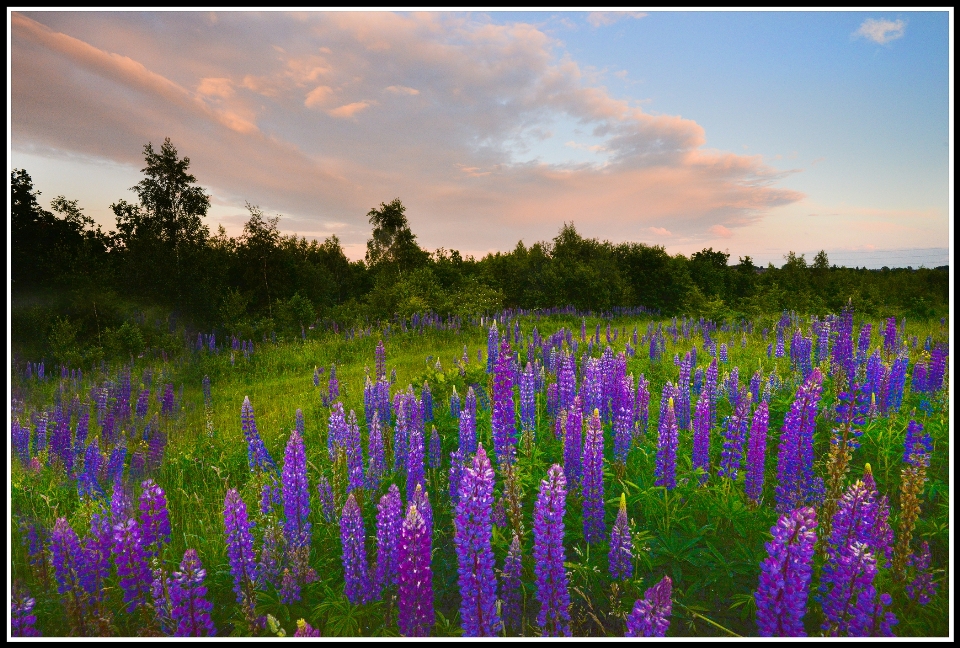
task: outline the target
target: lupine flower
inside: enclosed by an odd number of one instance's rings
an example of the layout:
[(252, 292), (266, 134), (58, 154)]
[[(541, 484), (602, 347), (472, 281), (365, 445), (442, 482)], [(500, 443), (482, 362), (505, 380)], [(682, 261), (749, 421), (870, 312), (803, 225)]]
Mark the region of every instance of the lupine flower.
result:
[(573, 488), (581, 482), (583, 473), (582, 466), (582, 430), (583, 426), (582, 419), (581, 398), (578, 394), (574, 399), (573, 403), (565, 416), (566, 424), (564, 450), (564, 470), (566, 482)]
[(467, 406), (460, 412), (459, 419), (459, 450), (465, 457), (476, 453), (477, 447), (475, 408), (471, 409), (469, 406), (473, 392), (472, 386), (468, 391), (467, 402)]
[(501, 343), (494, 370), (493, 409), (491, 416), (491, 422), (494, 451), (499, 465), (510, 464), (515, 460), (517, 439), (512, 379), (510, 367), (510, 349), (508, 340), (504, 338)]
[(421, 426), (417, 425), (412, 425), (409, 434), (409, 445), (407, 450), (406, 465), (406, 493), (408, 501), (412, 498), (417, 487), (422, 487), (425, 483), (424, 457), (425, 453), (423, 433)]
[(278, 587), (280, 583), (280, 564), (282, 557), (282, 530), (278, 527), (271, 523), (264, 529), (263, 540), (258, 565), (258, 572), (264, 581)]
[(431, 426), (431, 433), (429, 445), (429, 451), (428, 455), (429, 459), (429, 467), (432, 469), (437, 469), (440, 467), (442, 458), (442, 449), (441, 440), (435, 426)]
[(385, 362), (386, 353), (384, 344), (382, 339), (378, 341), (378, 342), (375, 352), (375, 366), (376, 378), (378, 381), (383, 379), (386, 377)]
[(118, 484), (123, 481), (123, 476), (127, 449), (125, 440), (121, 439), (120, 443), (116, 445), (111, 453), (106, 469), (107, 477), (107, 481), (111, 483)]
[[(229, 489), (226, 494), (224, 505), (224, 519), (227, 553), (231, 571), (234, 581), (234, 590), (238, 603), (242, 603), (245, 597), (251, 600), (259, 578), (251, 530), (254, 524), (248, 521), (246, 505), (236, 489)], [(248, 600), (248, 605), (256, 601)]]
[(700, 468), (704, 471), (700, 478), (700, 485), (704, 484), (709, 477), (710, 417), (710, 405), (708, 393), (703, 391), (698, 399), (694, 418), (693, 429), (694, 427), (692, 462), (694, 469)]
[(920, 512), (920, 502), (919, 497), (923, 490), (926, 479), (926, 471), (930, 461), (931, 442), (928, 434), (923, 434), (923, 426), (911, 420), (908, 426), (905, 448), (906, 461), (901, 471), (900, 500), (901, 504), (900, 525), (894, 554), (893, 571), (898, 578), (903, 579), (910, 550), (914, 528)]
[[(676, 485), (675, 466), (678, 441), (678, 432), (674, 408), (673, 398), (669, 398), (667, 408), (661, 412), (658, 445), (657, 462), (655, 472), (656, 479), (655, 485), (664, 486), (668, 489), (673, 489)], [(670, 386), (669, 381), (665, 389)]]
[(12, 424), (11, 441), (11, 445), (14, 455), (18, 458), (22, 465), (26, 466), (30, 460), (29, 444), (30, 438), (30, 428), (27, 426), (21, 426), (19, 420), (15, 418)]
[(617, 518), (612, 529), (609, 548), (609, 570), (612, 578), (619, 580), (625, 580), (631, 578), (633, 574), (631, 534), (627, 518), (627, 511), (625, 494), (621, 493), (620, 504)]
[(718, 398), (718, 366), (715, 358), (709, 366), (705, 375), (705, 380), (704, 391), (707, 395), (707, 399), (710, 405), (710, 415), (709, 419), (711, 428), (716, 422), (716, 402)]
[(142, 530), (142, 543), (147, 552), (147, 557), (158, 555), (162, 544), (169, 543), (171, 532), (166, 500), (164, 491), (150, 479), (142, 484), (142, 490), (139, 501), (139, 508), (141, 516)]
[(765, 458), (769, 416), (768, 406), (767, 402), (761, 402), (753, 416), (747, 452), (747, 469), (745, 485), (745, 489), (747, 496), (756, 503), (759, 503), (762, 493), (765, 474)]
[(649, 403), (650, 397), (649, 384), (642, 373), (638, 378), (635, 405), (635, 436), (640, 437), (645, 436), (647, 428), (649, 415)]
[(336, 365), (332, 365), (331, 367), (328, 386), (328, 396), (329, 402), (335, 402), (339, 397), (339, 382), (336, 375)]
[(920, 465), (929, 466), (929, 458), (932, 451), (932, 439), (929, 433), (924, 432), (924, 426), (911, 419), (907, 429), (904, 446), (903, 463), (911, 465)]
[(536, 388), (535, 381), (536, 377), (534, 373), (532, 364), (528, 362), (524, 371), (520, 376), (520, 413), (521, 421), (524, 431), (531, 432), (535, 429), (536, 409)]
[(421, 394), (422, 412), (424, 421), (433, 421), (433, 407), (432, 394), (428, 384), (425, 380)]
[(534, 546), (533, 553), (537, 586), (537, 597), (541, 604), (537, 619), (544, 636), (571, 636), (569, 610), (570, 603), (566, 573), (564, 568), (565, 554), (563, 545), (564, 525), (563, 521), (566, 495), (566, 479), (559, 465), (553, 464), (541, 484), (534, 514)]
[(112, 488), (110, 505), (111, 523), (115, 525), (126, 520), (133, 515), (132, 503), (128, 493), (121, 484), (115, 482)]
[(382, 496), (378, 504), (377, 522), (377, 557), (375, 590), (379, 595), (386, 588), (396, 584), (398, 576), (399, 549), (402, 521), (402, 504), (397, 486), (393, 483), (386, 494)]
[(257, 469), (267, 469), (276, 470), (276, 465), (266, 448), (257, 430), (253, 408), (248, 397), (245, 397), (241, 410), (241, 420), (243, 432), (248, 445), (248, 461), (251, 472)]
[(335, 460), (337, 451), (346, 448), (347, 438), (349, 431), (342, 402), (337, 402), (332, 405), (330, 414), (328, 420), (328, 451), (331, 461)]
[(340, 526), (343, 551), (343, 563), (345, 579), (345, 595), (352, 604), (361, 604), (368, 601), (371, 591), (368, 575), (369, 571), (366, 555), (364, 526), (360, 509), (356, 501), (354, 493), (350, 493), (344, 506)]
[(173, 384), (169, 383), (165, 385), (161, 398), (161, 415), (166, 416), (171, 416), (174, 412), (174, 401)]
[(494, 477), (493, 469), (482, 446), (464, 472), (460, 485), (460, 492), (454, 520), (455, 530), (454, 542), (457, 549), (459, 581), (461, 597), (461, 622), (464, 636), (494, 636), (500, 630), (500, 620), (496, 608), (496, 581), (494, 575), (494, 559), (491, 546), (492, 528), (491, 518), (492, 512)]
[(326, 476), (322, 474), (318, 481), (317, 488), (321, 511), (325, 520), (329, 523), (334, 521), (335, 517), (335, 513), (334, 500), (332, 488)]
[(626, 622), (627, 629), (625, 637), (664, 637), (669, 627), (669, 620), (672, 610), (672, 581), (666, 574), (662, 580), (645, 592), (644, 599), (638, 599), (632, 611), (628, 616)]
[(812, 573), (812, 561), (816, 540), (816, 514), (812, 507), (796, 509), (781, 516), (775, 526), (771, 528), (772, 541), (765, 544), (768, 556), (760, 565), (761, 570), (758, 588), (755, 594), (757, 613), (757, 623), (760, 636), (806, 636), (802, 619), (806, 612), (809, 585)]
[(451, 502), (454, 506), (458, 503), (459, 495), (460, 481), (461, 481), (464, 468), (465, 456), (462, 451), (458, 449), (457, 451), (450, 454), (451, 460), (451, 464), (449, 474), (449, 489)]
[(431, 542), (426, 524), (420, 512), (412, 503), (408, 508), (406, 517), (402, 526), (400, 541), (399, 589), (398, 598), (398, 626), (402, 636), (429, 636), (435, 620), (434, 610), (430, 548)]
[(56, 520), (51, 536), (50, 549), (57, 585), (57, 591), (64, 596), (68, 613), (75, 630), (82, 631), (84, 625), (84, 589), (82, 585), (83, 573), (86, 567), (83, 552), (77, 535), (64, 517)]
[(261, 515), (265, 516), (268, 515), (273, 507), (282, 503), (282, 488), (275, 475), (269, 474), (268, 479), (263, 481), (261, 488), (261, 496), (260, 505)]
[(385, 455), (383, 436), (378, 413), (374, 411), (369, 422), (368, 447), (369, 467), (367, 473), (367, 479), (366, 486), (371, 490), (378, 490), (381, 478), (384, 476), (386, 470)]
[(394, 408), (396, 412), (396, 424), (394, 428), (394, 440), (393, 444), (394, 466), (394, 470), (399, 472), (406, 468), (409, 437), (410, 432), (409, 429), (412, 423), (410, 408), (408, 404), (407, 394), (403, 392), (399, 392), (395, 395), (394, 404)]
[(450, 400), (450, 414), (455, 420), (459, 419), (460, 413), (460, 399), (455, 387), (454, 385)]
[(614, 430), (614, 455), (617, 461), (623, 464), (626, 463), (633, 440), (632, 436), (634, 415), (634, 406), (632, 390), (632, 376), (617, 380), (614, 402), (613, 426)]
[(346, 458), (348, 482), (347, 487), (348, 492), (363, 487), (365, 483), (363, 469), (363, 462), (360, 431), (355, 412), (352, 409), (347, 419), (347, 435), (345, 441)]
[(495, 320), (489, 329), (487, 345), (487, 364), (486, 373), (492, 373), (494, 368), (495, 363), (498, 357), (498, 352), (499, 336)]
[(906, 585), (906, 593), (909, 598), (916, 601), (921, 605), (926, 605), (936, 593), (937, 585), (934, 581), (930, 570), (931, 555), (928, 543), (924, 541), (919, 552), (910, 556), (907, 564), (915, 568), (915, 578)]
[(171, 615), (177, 626), (174, 635), (196, 637), (216, 635), (216, 629), (209, 615), (213, 605), (205, 599), (207, 589), (203, 584), (207, 571), (203, 569), (195, 549), (187, 549), (180, 564), (180, 571), (173, 573), (170, 583)]
[(304, 637), (308, 638), (319, 637), (321, 636), (319, 629), (315, 629), (307, 622), (303, 619), (299, 619), (297, 622), (297, 629), (292, 636), (297, 637)]
[(750, 404), (749, 393), (746, 392), (734, 400), (737, 400), (734, 413), (728, 418), (725, 439), (718, 474), (722, 477), (726, 477), (735, 481), (737, 477), (743, 453), (743, 445), (746, 438), (749, 422), (749, 414)]
[(585, 541), (590, 543), (602, 541), (606, 533), (606, 527), (604, 519), (604, 495), (602, 467), (603, 463), (603, 448), (604, 442), (602, 425), (598, 408), (594, 410), (588, 423), (583, 454), (583, 514), (584, 536)]
[(282, 486), (284, 513), (284, 537), (288, 547), (295, 549), (309, 546), (311, 534), (311, 525), (309, 521), (309, 495), (304, 444), (298, 432), (294, 430), (291, 435), (286, 448), (282, 478)]
[(813, 475), (813, 442), (816, 415), (822, 388), (822, 375), (818, 369), (813, 369), (810, 376), (798, 391), (795, 399), (785, 419), (780, 441), (778, 459), (778, 482), (776, 490), (777, 510), (783, 512), (797, 508), (800, 504), (817, 502), (823, 497), (823, 480)]
[(146, 603), (151, 579), (151, 575), (145, 557), (142, 544), (140, 525), (134, 518), (129, 518), (114, 525), (113, 543), (114, 560), (120, 580), (120, 585), (124, 593), (123, 601), (127, 606), (127, 612), (131, 613), (139, 605)]
[(502, 615), (505, 626), (509, 629), (519, 629), (521, 622), (521, 607), (522, 603), (521, 584), (522, 567), (520, 542), (518, 535), (514, 532), (510, 548), (506, 557), (502, 574), (501, 587)]
[(36, 622), (36, 617), (32, 612), (36, 602), (30, 595), (28, 591), (21, 586), (14, 586), (12, 591), (11, 600), (11, 635), (15, 637), (37, 637), (41, 636), (40, 632), (33, 626)]
[(423, 518), (427, 533), (432, 548), (433, 526), (433, 514), (428, 495), (424, 489), (419, 484), (412, 498), (408, 502), (415, 505)]
[(834, 585), (823, 599), (823, 611), (825, 618), (822, 628), (830, 636), (893, 636), (891, 627), (897, 623), (896, 617), (890, 612), (883, 612), (883, 607), (890, 606), (891, 598), (888, 594), (877, 595), (874, 583), (877, 572), (875, 559), (866, 544), (854, 541), (839, 552), (832, 580)]

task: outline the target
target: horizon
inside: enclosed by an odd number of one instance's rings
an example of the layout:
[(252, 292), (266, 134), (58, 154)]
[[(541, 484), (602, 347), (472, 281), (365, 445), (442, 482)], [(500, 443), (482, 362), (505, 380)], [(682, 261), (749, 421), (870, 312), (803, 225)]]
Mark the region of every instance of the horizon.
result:
[(574, 222), (582, 237), (663, 246), (671, 255), (711, 248), (780, 268), (788, 251), (811, 257), (822, 248), (834, 265), (870, 269), (951, 265), (952, 163), (949, 12), (422, 12), (73, 12), (8, 10), (11, 44), (9, 160), (30, 173), (44, 208), (58, 194), (74, 200), (107, 231), (115, 226), (109, 203), (134, 197), (129, 189), (141, 179), (142, 145), (169, 137), (213, 202), (206, 224), (238, 236), (247, 217), (245, 199), (280, 218), (280, 232), (321, 240), (335, 233), (352, 261), (362, 258), (370, 229), (365, 213), (399, 195), (422, 248), (454, 250), (476, 258), (551, 239), (565, 222)]

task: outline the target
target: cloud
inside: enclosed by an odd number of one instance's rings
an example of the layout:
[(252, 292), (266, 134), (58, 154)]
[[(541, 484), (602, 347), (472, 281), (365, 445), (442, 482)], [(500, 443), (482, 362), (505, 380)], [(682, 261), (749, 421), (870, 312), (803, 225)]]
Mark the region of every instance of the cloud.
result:
[(648, 228), (650, 232), (662, 236), (670, 236), (673, 234), (668, 230), (661, 227), (654, 227), (652, 226)]
[(906, 25), (905, 21), (901, 19), (894, 21), (883, 19), (875, 20), (868, 17), (860, 26), (853, 36), (866, 38), (878, 44), (885, 44), (891, 41), (903, 37)]
[[(221, 13), (215, 26), (200, 14), (169, 12), (149, 13), (44, 12), (11, 14), (11, 116), (14, 153), (34, 147), (107, 159), (142, 167), (142, 144), (170, 136), (202, 185), (241, 208), (245, 199), (283, 217), (284, 231), (324, 232), (332, 221), (347, 225), (337, 232), (344, 244), (361, 249), (370, 231), (365, 215), (371, 207), (400, 196), (421, 245), (475, 250), (512, 248), (520, 237), (528, 241), (552, 237), (563, 222), (573, 220), (590, 235), (623, 241), (670, 221), (670, 236), (702, 239), (717, 224), (731, 231), (758, 221), (776, 207), (798, 201), (803, 194), (779, 185), (791, 174), (768, 167), (760, 156), (706, 149), (707, 135), (697, 121), (679, 116), (647, 113), (628, 98), (613, 96), (566, 52), (561, 41), (527, 23), (495, 24), (480, 16), (433, 13)], [(551, 137), (551, 133), (578, 130), (588, 144)], [(600, 153), (585, 163), (574, 149)]]
[(726, 227), (718, 224), (711, 227), (709, 231), (715, 236), (721, 238), (729, 238), (733, 236), (732, 231)]
[(625, 18), (642, 19), (648, 15), (643, 12), (591, 12), (587, 17), (587, 21), (592, 27), (597, 28), (611, 25)]

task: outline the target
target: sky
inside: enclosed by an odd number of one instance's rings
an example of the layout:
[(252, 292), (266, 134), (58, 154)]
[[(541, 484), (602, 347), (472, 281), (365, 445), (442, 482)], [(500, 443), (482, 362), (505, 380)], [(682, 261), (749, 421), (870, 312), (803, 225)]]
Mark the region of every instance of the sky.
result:
[(669, 252), (687, 254), (708, 247), (780, 266), (786, 253), (827, 251), (832, 264), (864, 266), (942, 266), (951, 258), (952, 170), (951, 13), (887, 10), (876, 12), (114, 12), (10, 11), (9, 167), (28, 170), (45, 206), (58, 194), (74, 200), (107, 229), (115, 225), (110, 203), (136, 200), (131, 189), (142, 177), (144, 143), (159, 147), (168, 136), (212, 200), (207, 225), (240, 236), (251, 203), (280, 218), (280, 231), (320, 239), (336, 234), (350, 258), (362, 258), (371, 229), (366, 213), (399, 196), (421, 247), (453, 249), (476, 256), (552, 239), (567, 221), (586, 237), (661, 245)]

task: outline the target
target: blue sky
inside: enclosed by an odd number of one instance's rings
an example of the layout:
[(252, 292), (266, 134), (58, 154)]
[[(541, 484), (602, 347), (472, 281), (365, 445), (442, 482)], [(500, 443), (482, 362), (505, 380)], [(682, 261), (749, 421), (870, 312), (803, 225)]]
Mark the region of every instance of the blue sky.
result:
[(688, 253), (709, 246), (779, 264), (787, 250), (811, 253), (825, 248), (836, 262), (869, 266), (946, 264), (951, 204), (948, 12), (877, 12), (648, 12), (644, 15), (502, 12), (443, 14), (325, 14), (27, 12), (12, 15), (12, 167), (27, 168), (47, 201), (62, 192), (107, 225), (112, 221), (107, 207), (138, 181), (142, 144), (169, 136), (215, 199), (210, 221), (237, 235), (245, 219), (244, 200), (283, 216), (281, 229), (321, 238), (336, 233), (357, 259), (369, 234), (365, 211), (400, 195), (422, 244), (477, 254), (553, 237), (563, 222), (573, 220), (583, 235), (664, 245), (671, 252)]

